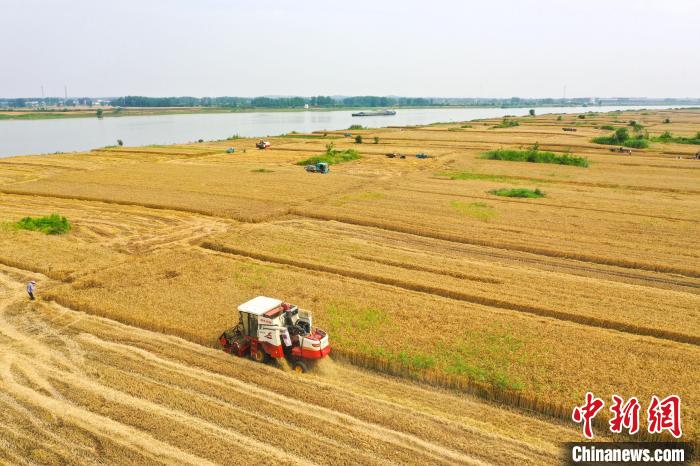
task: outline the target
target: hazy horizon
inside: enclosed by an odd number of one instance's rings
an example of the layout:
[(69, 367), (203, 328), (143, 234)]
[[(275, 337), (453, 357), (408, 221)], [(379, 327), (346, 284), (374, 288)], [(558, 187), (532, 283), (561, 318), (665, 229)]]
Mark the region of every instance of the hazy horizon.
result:
[(40, 97), (42, 84), (45, 96), (63, 96), (66, 85), (70, 96), (235, 96), (390, 95), (411, 97), (546, 98), (566, 98), (601, 97), (700, 98), (696, 76), (700, 76), (695, 21), (700, 15), (700, 4), (690, 0), (623, 0), (615, 2), (596, 0), (576, 4), (545, 0), (504, 1), (496, 4), (437, 0), (428, 6), (417, 2), (370, 2), (365, 0), (329, 7), (327, 2), (313, 0), (299, 4), (285, 0), (258, 2), (203, 0), (195, 4), (184, 0), (139, 2), (131, 0), (117, 2), (2, 0), (5, 40), (0, 43), (0, 58), (6, 71), (0, 75), (0, 98)]

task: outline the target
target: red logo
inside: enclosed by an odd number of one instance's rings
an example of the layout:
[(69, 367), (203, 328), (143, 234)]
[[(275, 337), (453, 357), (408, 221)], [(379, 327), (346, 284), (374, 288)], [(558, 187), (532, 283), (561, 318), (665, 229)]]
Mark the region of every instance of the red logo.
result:
[(623, 404), (624, 399), (616, 395), (612, 396), (614, 403), (610, 408), (614, 415), (612, 419), (609, 422), (611, 432), (616, 433), (621, 433), (623, 428), (627, 429), (628, 433), (631, 435), (636, 434), (639, 430), (639, 416), (640, 404), (636, 397), (631, 397), (627, 402)]
[[(671, 395), (662, 399), (655, 395), (651, 399), (647, 412), (647, 429), (650, 434), (659, 434), (666, 430), (676, 438), (680, 438), (682, 434), (681, 425), (681, 401), (679, 396)], [(625, 429), (630, 436), (640, 432), (640, 403), (636, 397), (631, 397), (626, 401), (618, 395), (613, 395), (610, 410), (613, 416), (608, 423), (610, 432), (615, 433), (622, 433)], [(582, 425), (583, 435), (589, 439), (593, 438), (592, 422), (595, 417), (605, 405), (603, 400), (594, 396), (591, 392), (587, 392), (584, 405), (574, 407), (572, 414), (572, 421)]]
[(604, 403), (602, 399), (594, 397), (594, 395), (590, 392), (586, 392), (586, 401), (584, 405), (575, 407), (572, 414), (573, 421), (577, 423), (583, 423), (583, 433), (585, 437), (590, 439), (593, 438), (592, 425), (592, 420), (603, 407)]
[(647, 412), (648, 416), (648, 433), (660, 433), (665, 430), (669, 432), (676, 438), (681, 437), (682, 433), (681, 429), (680, 410), (681, 401), (679, 396), (673, 395), (667, 397), (660, 401), (656, 395), (652, 396), (650, 405)]

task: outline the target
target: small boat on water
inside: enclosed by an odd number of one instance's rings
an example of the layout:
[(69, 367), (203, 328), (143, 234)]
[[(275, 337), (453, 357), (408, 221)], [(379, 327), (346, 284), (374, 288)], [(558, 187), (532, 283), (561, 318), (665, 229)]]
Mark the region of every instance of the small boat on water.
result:
[(368, 112), (364, 111), (353, 113), (352, 114), (353, 117), (370, 116), (389, 116), (396, 115), (396, 111), (390, 110), (383, 110), (379, 111), (370, 111)]

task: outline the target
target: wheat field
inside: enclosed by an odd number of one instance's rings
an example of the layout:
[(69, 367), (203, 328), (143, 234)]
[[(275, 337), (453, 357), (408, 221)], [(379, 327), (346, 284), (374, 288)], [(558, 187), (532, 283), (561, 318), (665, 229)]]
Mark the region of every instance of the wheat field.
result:
[[(692, 159), (698, 145), (655, 143), (624, 156), (590, 140), (635, 120), (653, 137), (666, 131), (689, 136), (700, 130), (700, 111), (645, 111), (524, 117), (516, 128), (494, 128), (500, 120), (361, 130), (365, 144), (356, 144), (341, 131), (271, 138), (272, 149), (259, 152), (248, 139), (170, 146), (105, 148), (78, 153), (0, 159), (0, 239), (2, 398), (6, 427), (0, 437), (5, 462), (90, 462), (102, 454), (118, 463), (224, 463), (232, 454), (242, 461), (254, 447), (273, 462), (380, 463), (390, 458), (402, 462), (505, 463), (510, 454), (533, 464), (559, 461), (557, 442), (578, 438), (577, 428), (567, 419), (588, 390), (600, 396), (682, 396), (684, 435), (695, 442), (700, 426), (698, 398), (700, 351), (700, 252), (694, 245), (700, 221), (700, 161)], [(304, 377), (234, 359), (217, 350), (216, 337), (234, 321), (235, 305), (259, 294), (276, 296), (312, 310), (319, 325), (329, 330), (335, 358), (327, 370)], [(588, 167), (484, 159), (481, 154), (492, 149), (528, 149), (535, 145), (541, 150), (587, 157)], [(323, 152), (330, 141), (338, 149), (357, 149), (361, 159), (331, 167), (330, 175), (309, 174), (295, 163)], [(12, 227), (21, 217), (55, 213), (66, 216), (74, 227), (65, 235), (47, 235)], [(540, 188), (546, 196), (539, 199), (500, 197), (491, 192), (503, 188)], [(22, 296), (23, 280), (37, 278), (39, 301), (30, 305)], [(264, 434), (266, 418), (274, 425), (292, 428), (287, 441)], [(262, 392), (259, 404), (241, 397), (254, 386)], [(301, 445), (309, 432), (322, 432), (309, 450)], [(67, 448), (76, 439), (84, 439), (85, 449)], [(38, 449), (32, 440), (43, 435), (47, 441)], [(385, 157), (387, 153), (408, 154), (405, 159)]]

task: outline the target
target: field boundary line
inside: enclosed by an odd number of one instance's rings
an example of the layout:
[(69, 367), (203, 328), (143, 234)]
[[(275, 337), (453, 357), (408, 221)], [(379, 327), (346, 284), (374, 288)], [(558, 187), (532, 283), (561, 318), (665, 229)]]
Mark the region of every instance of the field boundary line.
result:
[(639, 326), (621, 322), (531, 306), (469, 294), (457, 291), (375, 275), (363, 272), (346, 270), (339, 268), (261, 254), (230, 247), (208, 241), (204, 241), (199, 245), (203, 248), (222, 253), (255, 259), (265, 262), (295, 267), (313, 271), (329, 273), (349, 278), (391, 286), (403, 289), (505, 310), (552, 318), (577, 324), (601, 328), (607, 330), (618, 331), (637, 336), (645, 336), (668, 340), (695, 345), (700, 345), (700, 337), (681, 333)]

